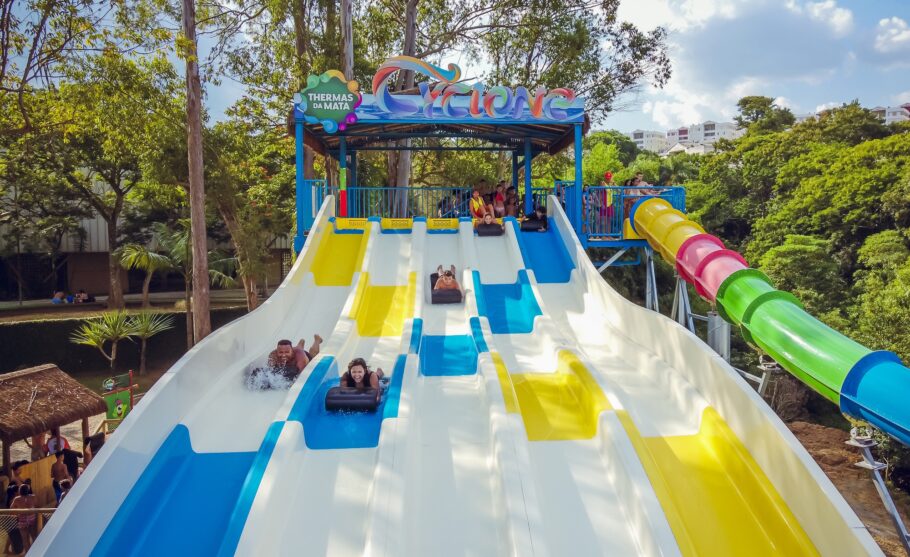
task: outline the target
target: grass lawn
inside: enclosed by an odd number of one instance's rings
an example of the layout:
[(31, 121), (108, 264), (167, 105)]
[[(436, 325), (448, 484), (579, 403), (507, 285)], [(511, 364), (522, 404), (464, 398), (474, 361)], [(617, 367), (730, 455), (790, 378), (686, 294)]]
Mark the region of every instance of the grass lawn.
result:
[[(140, 376), (134, 371), (133, 380), (134, 384), (139, 384), (134, 394), (147, 392), (152, 386), (169, 368), (171, 364), (160, 364), (158, 365), (150, 365), (145, 374)], [(114, 375), (126, 373), (125, 371), (121, 371), (114, 373), (107, 369), (102, 371), (79, 373), (71, 376), (83, 385), (96, 393), (100, 393), (102, 388), (102, 382), (106, 379)]]

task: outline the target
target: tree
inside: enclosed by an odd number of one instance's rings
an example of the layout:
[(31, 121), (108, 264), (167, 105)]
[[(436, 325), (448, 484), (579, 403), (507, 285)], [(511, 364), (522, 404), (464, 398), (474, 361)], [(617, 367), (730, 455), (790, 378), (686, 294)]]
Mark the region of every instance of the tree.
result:
[(740, 114), (733, 119), (740, 128), (745, 128), (754, 133), (765, 133), (781, 131), (792, 125), (795, 121), (795, 117), (788, 108), (777, 106), (772, 98), (761, 96), (748, 96), (742, 98), (736, 103)]
[(141, 165), (153, 147), (158, 127), (171, 125), (175, 107), (176, 83), (172, 66), (165, 58), (127, 59), (115, 53), (104, 53), (90, 59), (70, 72), (71, 82), (62, 83), (52, 109), (58, 118), (70, 122), (59, 134), (49, 136), (43, 143), (43, 149), (51, 151), (46, 160), (52, 161), (72, 191), (92, 207), (105, 222), (110, 253), (108, 267), (110, 286), (108, 305), (112, 308), (124, 307), (119, 262), (115, 254), (120, 244), (120, 223), (125, 208), (130, 204), (131, 196), (142, 183)]
[(202, 96), (196, 35), (196, 17), (195, 0), (182, 0), (182, 25), (183, 35), (178, 41), (186, 71), (186, 106), (187, 140), (190, 197), (189, 201), (192, 236), (193, 270), (193, 319), (194, 341), (198, 342), (211, 333), (211, 326), (207, 256), (207, 236), (205, 220), (205, 204), (203, 151)]
[[(110, 363), (111, 371), (115, 370), (119, 342), (130, 337), (133, 331), (130, 320), (124, 311), (105, 312), (100, 318), (88, 320), (84, 323), (72, 334), (71, 339), (73, 343), (91, 346), (97, 348)], [(110, 354), (104, 350), (107, 343), (111, 343)]]
[(835, 308), (838, 304), (838, 298), (845, 291), (845, 285), (839, 274), (839, 265), (830, 255), (831, 243), (819, 238), (799, 235), (788, 235), (783, 244), (773, 247), (764, 254), (759, 262), (760, 269), (765, 272), (779, 289), (789, 291), (802, 301), (811, 313), (822, 314)]
[(144, 271), (146, 276), (143, 282), (142, 295), (142, 308), (150, 308), (149, 293), (150, 284), (154, 275), (159, 272), (173, 270), (173, 263), (167, 256), (157, 253), (142, 245), (136, 244), (125, 244), (118, 249), (118, 256), (122, 266), (126, 269), (136, 269)]
[(174, 316), (160, 313), (142, 312), (129, 317), (129, 326), (132, 336), (140, 339), (140, 359), (139, 376), (144, 375), (146, 370), (146, 361), (147, 345), (148, 339), (160, 333), (171, 329), (173, 326)]

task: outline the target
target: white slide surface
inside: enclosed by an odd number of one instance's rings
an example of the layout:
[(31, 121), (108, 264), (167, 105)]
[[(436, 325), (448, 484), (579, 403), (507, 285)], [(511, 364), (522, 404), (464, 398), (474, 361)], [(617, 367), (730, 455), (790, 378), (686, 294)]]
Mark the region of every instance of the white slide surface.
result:
[[(789, 431), (733, 369), (693, 335), (669, 319), (624, 300), (597, 274), (553, 198), (548, 236), (528, 236), (507, 220), (504, 236), (479, 238), (467, 221), (442, 232), (417, 219), (410, 230), (384, 230), (378, 220), (343, 229), (333, 217), (329, 197), (289, 277), (260, 309), (220, 329), (184, 356), (153, 388), (108, 442), (39, 537), (32, 554), (330, 555), (413, 556), (440, 555), (880, 555), (869, 533)], [(289, 389), (251, 390), (244, 380), (281, 338), (310, 341), (316, 332), (326, 338), (318, 354)], [(325, 411), (325, 394), (356, 356), (383, 370), (389, 380), (380, 407), (371, 413)], [(433, 304), (429, 274), (455, 265), (464, 303)]]

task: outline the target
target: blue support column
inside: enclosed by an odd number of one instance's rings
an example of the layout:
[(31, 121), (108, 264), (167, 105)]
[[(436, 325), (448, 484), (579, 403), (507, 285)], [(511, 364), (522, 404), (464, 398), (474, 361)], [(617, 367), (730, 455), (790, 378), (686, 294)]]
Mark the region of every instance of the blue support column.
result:
[(582, 238), (582, 219), (583, 209), (582, 202), (583, 194), (582, 190), (583, 186), (582, 165), (582, 147), (583, 131), (582, 124), (575, 124), (574, 128), (575, 166), (575, 183), (572, 201), (573, 224), (578, 237)]
[(519, 162), (518, 158), (519, 156), (517, 151), (512, 151), (511, 164), (512, 164), (511, 185), (515, 188), (517, 194), (518, 182), (518, 178)]
[(531, 144), (530, 140), (526, 138), (524, 144), (524, 164), (525, 174), (524, 178), (525, 188), (525, 215), (531, 215), (534, 209), (533, 204), (533, 197), (531, 177), (532, 171), (532, 165)]
[(305, 184), (304, 175), (304, 135), (305, 131), (303, 122), (297, 121), (295, 125), (295, 153), (296, 175), (296, 234), (294, 240), (294, 251), (299, 254), (305, 242), (305, 233), (312, 225), (312, 184)]

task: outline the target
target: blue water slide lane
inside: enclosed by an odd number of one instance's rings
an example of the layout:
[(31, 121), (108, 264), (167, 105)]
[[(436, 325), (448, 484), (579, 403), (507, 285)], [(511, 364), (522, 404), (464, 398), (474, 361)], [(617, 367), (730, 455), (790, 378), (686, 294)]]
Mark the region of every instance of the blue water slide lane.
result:
[[(211, 555), (216, 553), (257, 452), (214, 453), (197, 453), (192, 450), (188, 427), (178, 423), (165, 440), (123, 502), (92, 551), (92, 556), (125, 555)], [(200, 502), (204, 502), (205, 512), (199, 512)]]
[(478, 352), (483, 353), (490, 352), (483, 336), (482, 326), (478, 317), (470, 317), (470, 325), (476, 348)]
[(412, 322), (412, 329), (409, 347), (409, 354), (417, 354), (421, 343), (423, 319), (419, 318), (415, 318)]
[(507, 334), (530, 333), (533, 329), (534, 318), (542, 314), (541, 310), (535, 298), (526, 270), (519, 269), (517, 282), (513, 284), (482, 284), (478, 270), (473, 271), (473, 276), (478, 309), (479, 314), (488, 318), (492, 333), (497, 334)]
[(532, 270), (538, 283), (566, 283), (570, 280), (571, 272), (576, 267), (570, 255), (553, 219), (549, 217), (546, 232), (530, 231), (522, 232), (516, 223), (515, 227), (516, 235), (521, 253), (526, 267)]
[(451, 376), (472, 375), (476, 373), (477, 369), (478, 352), (473, 335), (442, 335), (440, 336), (424, 336), (420, 346), (419, 374), (426, 376)]
[(284, 426), (285, 421), (278, 421), (271, 424), (261, 445), (255, 457), (241, 489), (240, 494), (233, 508), (227, 527), (224, 532), (218, 553), (219, 557), (229, 557), (234, 555), (243, 529), (246, 523), (253, 502), (260, 486), (264, 473)]
[[(315, 450), (367, 448), (377, 447), (383, 419), (397, 417), (404, 373), (407, 361), (407, 354), (400, 354), (394, 363), (389, 387), (376, 411), (372, 412), (330, 412), (325, 409), (325, 396), (329, 389), (340, 384), (339, 366), (333, 357), (324, 357), (310, 375), (288, 415), (288, 421), (298, 421), (303, 425), (305, 442), (308, 448)], [(416, 351), (421, 339), (422, 319), (413, 319), (410, 350)]]

